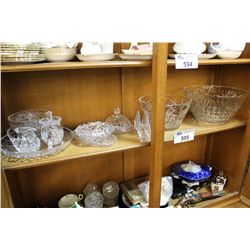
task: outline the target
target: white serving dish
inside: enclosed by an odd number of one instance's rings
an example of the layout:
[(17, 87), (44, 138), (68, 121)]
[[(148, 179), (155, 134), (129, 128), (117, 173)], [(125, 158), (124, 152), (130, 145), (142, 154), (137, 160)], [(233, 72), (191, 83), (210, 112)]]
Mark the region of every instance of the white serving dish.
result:
[(126, 49), (128, 50), (124, 49), (123, 48), (122, 52), (127, 55), (152, 55), (152, 50), (140, 50)]
[(239, 58), (242, 53), (242, 51), (225, 50), (224, 50), (219, 50), (217, 54), (219, 58), (224, 59), (234, 59)]
[(76, 54), (77, 58), (81, 61), (108, 61), (114, 59), (115, 55), (116, 54), (102, 54), (88, 55)]
[[(199, 54), (198, 57), (198, 59), (209, 59), (213, 58), (218, 54), (214, 54), (204, 53), (203, 54)], [(171, 58), (175, 59), (175, 55), (177, 54), (169, 54), (168, 56)]]
[(123, 54), (119, 54), (119, 57), (123, 60), (150, 60), (152, 59), (152, 55), (133, 55)]

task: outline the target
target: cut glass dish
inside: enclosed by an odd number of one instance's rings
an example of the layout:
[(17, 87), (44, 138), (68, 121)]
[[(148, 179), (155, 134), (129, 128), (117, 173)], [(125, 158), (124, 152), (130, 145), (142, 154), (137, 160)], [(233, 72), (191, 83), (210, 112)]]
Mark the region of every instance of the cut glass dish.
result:
[(114, 127), (108, 123), (106, 122), (102, 122), (99, 121), (95, 122), (90, 122), (86, 124), (79, 125), (74, 131), (74, 137), (84, 145), (87, 146), (110, 146), (114, 144), (117, 140), (116, 136), (112, 134), (114, 131)]
[(64, 150), (69, 146), (71, 142), (73, 137), (72, 132), (71, 130), (67, 128), (63, 128), (64, 130), (64, 134), (62, 142), (60, 144), (53, 147), (53, 150), (48, 150), (48, 147), (46, 143), (44, 143), (41, 139), (41, 144), (39, 150), (35, 152), (18, 152), (14, 146), (10, 139), (7, 135), (3, 136), (1, 140), (1, 152), (6, 156), (20, 159), (29, 158), (34, 158), (47, 156), (51, 154), (54, 154), (60, 152)]

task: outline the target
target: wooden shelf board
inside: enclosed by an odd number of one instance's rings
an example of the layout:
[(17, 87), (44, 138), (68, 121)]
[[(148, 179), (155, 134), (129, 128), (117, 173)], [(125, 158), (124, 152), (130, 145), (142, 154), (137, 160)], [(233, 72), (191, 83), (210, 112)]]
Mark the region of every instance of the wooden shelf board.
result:
[(2, 159), (2, 169), (18, 169), (34, 167), (38, 166), (51, 164), (67, 160), (75, 159), (79, 158), (84, 157), (94, 156), (104, 154), (117, 152), (145, 146), (149, 145), (149, 143), (143, 143), (145, 144), (139, 142), (135, 133), (127, 134), (118, 136), (118, 141), (113, 145), (109, 147), (84, 147), (76, 145), (72, 143), (68, 148), (61, 152), (53, 156), (49, 156), (45, 158), (41, 159), (35, 159), (31, 160), (25, 159), (20, 159), (18, 160), (11, 158)]
[(4, 72), (15, 72), (36, 71), (40, 71), (59, 70), (79, 69), (100, 68), (109, 68), (130, 67), (144, 67), (151, 66), (152, 62), (150, 61), (109, 61), (87, 62), (83, 62), (78, 61), (74, 62), (63, 62), (39, 63), (31, 64), (9, 65), (5, 65), (1, 66), (1, 71)]
[(186, 130), (195, 129), (195, 136), (197, 136), (209, 134), (223, 131), (228, 130), (246, 125), (246, 122), (243, 121), (236, 118), (233, 119), (227, 123), (218, 125), (205, 125), (200, 123), (196, 120), (195, 120), (193, 116), (189, 115), (191, 116), (186, 117), (185, 120), (177, 130), (169, 131), (165, 131), (164, 138), (165, 142), (173, 140), (173, 138), (176, 132)]
[[(150, 143), (140, 143), (135, 132), (132, 133), (118, 136), (118, 140), (113, 146), (109, 147), (83, 147), (72, 144), (65, 150), (61, 152), (56, 155), (41, 159), (31, 160), (23, 159), (25, 160), (19, 160), (4, 158), (3, 156), (2, 163), (2, 169), (18, 169), (34, 167), (51, 164), (67, 160), (98, 155), (110, 153), (148, 146)], [(200, 125), (192, 116), (188, 116), (184, 121), (180, 128), (176, 130), (172, 131), (166, 131), (164, 137), (164, 142), (172, 141), (174, 134), (178, 131), (193, 129), (195, 129), (195, 136), (199, 136), (223, 131), (233, 129), (239, 127), (245, 126), (247, 123), (236, 118), (225, 124), (209, 126)]]
[[(110, 61), (88, 62), (82, 62), (78, 61), (70, 62), (39, 63), (30, 64), (10, 65), (1, 65), (1, 73), (15, 72), (38, 71), (61, 70), (77, 69), (100, 68), (111, 68), (134, 67), (147, 67), (152, 65), (152, 62), (148, 60), (146, 61), (123, 61)], [(211, 59), (199, 60), (199, 65), (214, 65), (237, 64), (250, 64), (250, 58), (242, 58), (238, 59)], [(175, 66), (175, 59), (168, 59), (167, 64), (169, 66)]]
[[(196, 204), (194, 207), (195, 208), (221, 208), (240, 200), (239, 193), (240, 192), (235, 191), (231, 191), (227, 189), (225, 189), (225, 194), (221, 197), (216, 198), (211, 200), (204, 201)], [(208, 187), (204, 187), (198, 190), (199, 193), (204, 192), (211, 192), (210, 188)], [(177, 198), (175, 199), (171, 199), (169, 203), (170, 206), (174, 206), (178, 201), (179, 199)]]

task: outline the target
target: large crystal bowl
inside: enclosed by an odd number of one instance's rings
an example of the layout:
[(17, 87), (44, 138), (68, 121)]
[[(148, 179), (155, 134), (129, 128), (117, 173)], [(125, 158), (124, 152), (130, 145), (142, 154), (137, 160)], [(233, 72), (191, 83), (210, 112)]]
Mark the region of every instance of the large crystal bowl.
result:
[[(190, 106), (191, 102), (188, 98), (181, 96), (167, 96), (165, 99), (165, 130), (173, 130), (178, 129), (186, 115)], [(143, 96), (138, 99), (138, 100), (145, 114), (147, 112), (150, 118), (151, 116), (152, 98), (149, 96)]]
[(213, 124), (224, 123), (232, 119), (241, 106), (247, 95), (247, 91), (243, 89), (228, 86), (210, 85), (193, 85), (184, 88), (184, 91), (187, 97), (191, 99), (192, 103), (190, 108), (193, 114), (198, 121), (205, 123), (209, 123)]

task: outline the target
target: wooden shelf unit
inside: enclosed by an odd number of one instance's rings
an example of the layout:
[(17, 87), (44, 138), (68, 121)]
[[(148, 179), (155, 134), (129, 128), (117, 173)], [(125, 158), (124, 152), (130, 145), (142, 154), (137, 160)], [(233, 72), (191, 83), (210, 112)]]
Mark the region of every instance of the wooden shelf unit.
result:
[[(107, 148), (82, 148), (73, 144), (63, 152), (45, 159), (35, 161), (11, 162), (2, 159), (2, 167), (3, 179), (11, 205), (15, 207), (34, 207), (39, 206), (54, 207), (60, 197), (66, 193), (79, 193), (88, 182), (95, 182), (100, 185), (109, 180), (120, 182), (141, 176), (151, 174), (151, 207), (159, 207), (159, 186), (161, 174), (168, 174), (170, 165), (175, 162), (190, 159), (200, 162), (205, 162), (212, 165), (217, 169), (222, 169), (228, 177), (229, 196), (222, 197), (216, 205), (209, 204), (205, 207), (217, 206), (229, 199), (231, 193), (233, 198), (240, 193), (245, 171), (245, 166), (250, 145), (250, 126), (249, 99), (239, 111), (236, 118), (225, 124), (214, 126), (204, 126), (197, 123), (192, 117), (187, 117), (184, 122), (178, 130), (195, 128), (195, 141), (173, 145), (173, 136), (176, 131), (165, 131), (163, 140), (156, 132), (153, 142), (157, 142), (153, 152), (151, 144), (143, 144), (138, 141), (135, 133), (120, 136), (118, 141), (114, 146)], [(155, 94), (155, 100), (159, 98), (161, 88), (167, 88), (161, 93), (172, 94), (180, 90), (185, 86), (193, 84), (229, 84), (246, 89), (250, 92), (250, 44), (247, 44), (243, 58), (231, 60), (216, 59), (200, 60), (198, 69), (190, 70), (176, 70), (174, 60), (169, 58), (166, 62), (167, 72), (162, 68), (161, 73), (157, 72), (156, 60), (165, 60), (160, 54), (158, 49), (154, 51), (153, 61), (117, 61), (94, 63), (73, 62), (61, 63), (46, 63), (23, 65), (5, 65), (1, 67), (2, 77), (2, 134), (6, 132), (7, 126), (7, 116), (21, 110), (37, 108), (51, 110), (54, 114), (62, 117), (64, 126), (73, 129), (78, 125), (85, 122), (97, 120), (105, 120), (111, 113), (115, 106), (121, 107), (122, 111), (130, 120), (134, 119), (135, 112), (139, 107), (137, 99), (143, 95), (151, 95), (156, 89), (156, 82), (166, 80), (166, 86), (160, 88)], [(162, 152), (157, 155), (157, 145), (164, 142)], [(158, 115), (153, 119), (157, 130)], [(157, 48), (161, 50), (164, 44), (158, 44)], [(153, 156), (163, 160), (155, 161)], [(154, 112), (159, 113), (159, 105)], [(126, 48), (127, 45), (121, 44), (121, 48)], [(167, 50), (171, 53), (171, 44)], [(152, 71), (156, 74), (152, 78)]]

